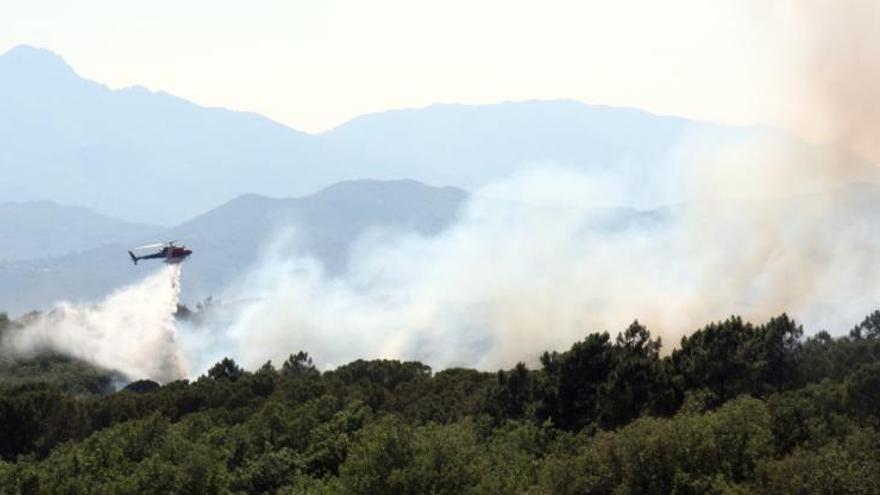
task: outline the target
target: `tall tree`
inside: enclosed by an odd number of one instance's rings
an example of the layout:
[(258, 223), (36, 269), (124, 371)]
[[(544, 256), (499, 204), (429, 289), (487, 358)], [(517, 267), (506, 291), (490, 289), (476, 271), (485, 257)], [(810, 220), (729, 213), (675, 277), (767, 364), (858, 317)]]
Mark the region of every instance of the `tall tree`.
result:
[(291, 354), (287, 360), (282, 365), (281, 373), (286, 376), (303, 376), (316, 373), (317, 371), (309, 354), (303, 351), (300, 351), (295, 354)]
[(671, 398), (666, 394), (671, 391), (668, 386), (663, 362), (660, 358), (661, 338), (651, 339), (651, 335), (647, 328), (636, 320), (623, 332), (618, 334), (613, 350), (613, 367), (607, 379), (599, 389), (599, 421), (602, 426), (609, 428), (624, 424), (637, 417), (645, 410), (656, 408), (662, 410), (671, 409), (658, 402), (667, 402)]
[(585, 339), (574, 344), (570, 350), (562, 353), (543, 353), (541, 360), (546, 379), (543, 389), (543, 414), (549, 417), (562, 428), (576, 430), (594, 421), (597, 414), (597, 402), (599, 389), (606, 380), (612, 368), (613, 352), (608, 332), (588, 335)]
[(238, 380), (243, 375), (243, 370), (231, 358), (225, 357), (208, 370), (208, 377), (215, 379), (226, 379), (232, 381)]
[(780, 316), (772, 318), (769, 322), (757, 328), (754, 333), (750, 346), (749, 353), (753, 359), (751, 363), (754, 373), (754, 378), (758, 383), (755, 392), (762, 392), (762, 386), (769, 386), (772, 390), (781, 391), (794, 382), (797, 372), (801, 346), (800, 341), (803, 334), (803, 328), (794, 322), (786, 313)]
[(724, 321), (712, 323), (688, 337), (682, 337), (680, 348), (673, 352), (672, 361), (677, 373), (681, 376), (686, 388), (695, 389), (706, 387), (716, 395), (721, 403), (747, 389), (749, 368), (745, 353), (746, 343), (754, 336), (754, 327), (749, 323), (744, 323), (740, 317), (733, 316)]

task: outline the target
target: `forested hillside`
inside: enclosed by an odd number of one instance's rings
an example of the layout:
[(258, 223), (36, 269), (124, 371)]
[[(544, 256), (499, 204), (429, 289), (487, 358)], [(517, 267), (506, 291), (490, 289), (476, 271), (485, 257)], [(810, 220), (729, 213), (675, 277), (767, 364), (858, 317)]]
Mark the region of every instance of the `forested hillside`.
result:
[[(59, 357), (39, 357), (27, 362), (4, 361), (0, 370), (0, 490), (4, 493), (472, 493), (597, 494), (728, 493), (877, 493), (880, 478), (880, 312), (874, 312), (842, 338), (823, 332), (805, 339), (801, 328), (785, 314), (755, 326), (736, 317), (707, 325), (681, 341), (671, 353), (661, 356), (661, 343), (636, 321), (620, 334), (590, 333), (566, 350), (545, 352), (534, 370), (522, 365), (492, 373), (466, 369), (432, 370), (419, 362), (357, 361), (323, 372), (316, 369), (309, 354), (299, 351), (283, 363), (267, 363), (257, 370), (243, 370), (231, 359), (224, 359), (199, 379), (165, 384), (139, 380), (111, 393), (119, 376)], [(2, 332), (14, 331), (17, 323), (2, 317)]]

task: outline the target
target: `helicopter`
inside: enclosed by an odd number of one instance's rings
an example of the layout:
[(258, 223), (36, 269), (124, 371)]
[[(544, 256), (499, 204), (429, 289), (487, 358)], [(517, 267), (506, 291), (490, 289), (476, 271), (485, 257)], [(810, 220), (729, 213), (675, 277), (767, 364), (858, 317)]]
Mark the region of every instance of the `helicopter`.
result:
[[(185, 245), (176, 245), (176, 241), (172, 240), (167, 242), (147, 245), (134, 248), (128, 252), (133, 263), (137, 265), (139, 260), (152, 259), (161, 259), (170, 264), (177, 264), (183, 262), (186, 258), (192, 254), (192, 250), (188, 249)], [(155, 248), (161, 248), (157, 252), (141, 255), (136, 255), (133, 251), (149, 249)]]

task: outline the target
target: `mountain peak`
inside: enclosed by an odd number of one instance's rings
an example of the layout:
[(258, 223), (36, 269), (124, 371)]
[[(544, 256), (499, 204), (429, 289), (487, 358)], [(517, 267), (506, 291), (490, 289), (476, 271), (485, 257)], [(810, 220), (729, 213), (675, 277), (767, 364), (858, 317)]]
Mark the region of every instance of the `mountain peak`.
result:
[(17, 45), (0, 55), (0, 72), (6, 77), (29, 77), (38, 76), (42, 78), (50, 78), (54, 79), (76, 77), (76, 74), (70, 65), (59, 55), (50, 50), (29, 45)]

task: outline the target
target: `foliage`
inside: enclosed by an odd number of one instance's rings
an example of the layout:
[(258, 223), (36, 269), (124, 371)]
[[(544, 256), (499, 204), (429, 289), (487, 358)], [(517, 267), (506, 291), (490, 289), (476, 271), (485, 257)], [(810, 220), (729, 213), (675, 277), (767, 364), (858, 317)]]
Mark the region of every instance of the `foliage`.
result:
[[(523, 494), (874, 493), (880, 484), (880, 313), (873, 313), (848, 334), (836, 338), (825, 332), (804, 339), (802, 329), (785, 314), (755, 326), (735, 316), (690, 333), (670, 355), (661, 355), (661, 343), (637, 320), (614, 338), (608, 333), (589, 334), (566, 350), (544, 352), (534, 369), (523, 363), (493, 372), (456, 368), (434, 372), (423, 363), (388, 360), (359, 360), (322, 373), (303, 350), (289, 356), (277, 370), (270, 362), (249, 372), (227, 357), (196, 380), (158, 384), (144, 378), (124, 385), (120, 376), (61, 356), (39, 356), (26, 361), (0, 361), (0, 493), (350, 493)], [(16, 323), (0, 314), (0, 330)]]
[(216, 380), (223, 379), (234, 381), (240, 378), (244, 371), (231, 359), (227, 357), (217, 363), (211, 368), (208, 371), (208, 376)]

